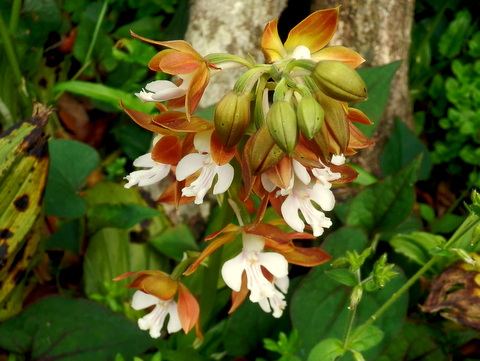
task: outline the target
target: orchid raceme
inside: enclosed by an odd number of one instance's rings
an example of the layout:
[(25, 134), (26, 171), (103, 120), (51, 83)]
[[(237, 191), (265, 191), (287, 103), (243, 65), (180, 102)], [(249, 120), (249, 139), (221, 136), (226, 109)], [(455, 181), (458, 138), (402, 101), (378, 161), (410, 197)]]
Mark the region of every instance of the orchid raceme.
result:
[[(319, 247), (309, 247), (304, 244), (322, 235), (327, 228), (335, 226), (327, 214), (335, 207), (334, 187), (353, 181), (358, 173), (346, 163), (346, 157), (373, 144), (354, 123), (371, 124), (367, 116), (348, 104), (366, 100), (367, 92), (364, 82), (355, 70), (364, 60), (358, 53), (345, 47), (328, 45), (336, 30), (339, 8), (316, 11), (292, 29), (284, 43), (279, 38), (276, 19), (267, 24), (260, 43), (266, 62), (258, 65), (251, 59), (242, 59), (230, 54), (200, 54), (188, 43), (182, 40), (166, 41), (151, 40), (132, 33), (135, 38), (163, 48), (148, 63), (150, 70), (171, 75), (173, 80), (153, 80), (135, 94), (140, 102), (154, 102), (158, 111), (148, 114), (120, 105), (129, 117), (140, 126), (155, 135), (152, 151), (134, 160), (134, 166), (142, 168), (128, 175), (125, 187), (153, 185), (164, 179), (171, 182), (156, 201), (177, 206), (192, 202), (199, 205), (205, 202), (209, 193), (214, 194), (221, 205), (220, 215), (208, 225), (215, 225), (213, 233), (205, 237), (206, 246), (194, 255), (188, 251), (172, 273), (175, 277), (160, 271), (144, 271), (124, 274), (116, 279), (136, 276), (128, 287), (137, 288), (132, 304), (133, 309), (154, 308), (138, 321), (140, 329), (149, 330), (151, 337), (160, 337), (165, 324), (168, 334), (182, 329), (186, 333), (199, 324), (199, 304), (180, 279), (202, 269), (206, 275), (221, 275), (223, 281), (201, 277), (206, 292), (216, 292), (218, 287), (231, 288), (232, 302), (230, 312), (234, 311), (247, 299), (275, 317), (281, 317), (288, 303), (289, 266), (315, 267), (330, 260), (330, 256)], [(239, 66), (245, 67), (231, 90), (220, 96), (212, 119), (204, 119), (195, 113), (212, 75)], [(238, 243), (237, 252), (222, 264), (218, 250), (228, 243)], [(210, 320), (206, 319), (201, 323), (208, 326)], [(215, 198), (208, 196), (208, 205)]]

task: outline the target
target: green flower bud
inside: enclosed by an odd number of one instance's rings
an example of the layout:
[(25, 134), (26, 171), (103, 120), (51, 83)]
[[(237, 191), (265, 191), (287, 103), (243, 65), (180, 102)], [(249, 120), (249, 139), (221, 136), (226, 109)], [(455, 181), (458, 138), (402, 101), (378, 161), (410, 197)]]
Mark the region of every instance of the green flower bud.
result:
[(243, 136), (250, 123), (251, 112), (250, 109), (250, 96), (246, 93), (237, 93), (230, 91), (224, 95), (224, 96), (216, 106), (214, 116), (214, 121), (215, 129), (223, 145), (228, 148), (237, 144)]
[(298, 135), (297, 120), (294, 108), (288, 101), (279, 101), (273, 103), (266, 117), (266, 123), (271, 136), (280, 149), (289, 155), (293, 152), (298, 140)]
[(298, 126), (301, 132), (310, 140), (311, 140), (321, 127), (324, 121), (324, 117), (325, 113), (321, 105), (312, 97), (303, 97), (299, 102), (297, 108), (297, 116)]
[(367, 99), (367, 92), (365, 83), (355, 70), (342, 62), (326, 60), (324, 61), (319, 61), (312, 74), (313, 77), (320, 90), (328, 96), (337, 100), (351, 103), (352, 102), (359, 102)]
[(277, 164), (285, 155), (285, 154), (273, 140), (266, 125), (264, 125), (254, 134), (250, 145), (247, 141), (248, 150), (247, 148), (247, 154), (248, 160), (252, 174), (255, 175), (261, 174)]

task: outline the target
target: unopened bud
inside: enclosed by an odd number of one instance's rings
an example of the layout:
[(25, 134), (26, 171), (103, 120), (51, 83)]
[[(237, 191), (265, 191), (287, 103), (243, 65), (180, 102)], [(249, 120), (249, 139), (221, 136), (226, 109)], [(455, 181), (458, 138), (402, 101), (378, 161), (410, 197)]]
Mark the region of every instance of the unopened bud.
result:
[(320, 104), (312, 97), (304, 97), (300, 99), (297, 108), (297, 116), (298, 126), (301, 131), (310, 141), (314, 136), (319, 130), (323, 123), (324, 119), (324, 110)]
[(349, 309), (351, 310), (355, 309), (361, 300), (363, 293), (363, 289), (361, 285), (356, 285), (353, 290), (350, 298), (350, 302)]
[(356, 71), (349, 66), (339, 61), (326, 60), (318, 62), (312, 74), (314, 79), (320, 90), (330, 97), (337, 100), (351, 103), (363, 101), (367, 99), (367, 92), (365, 83)]
[(215, 129), (223, 145), (228, 148), (237, 144), (243, 136), (250, 122), (251, 113), (250, 108), (250, 96), (246, 93), (237, 93), (230, 91), (224, 95), (224, 96), (216, 106), (214, 116), (214, 121)]
[(266, 125), (264, 125), (254, 134), (251, 143), (246, 145), (250, 146), (247, 150), (247, 156), (251, 171), (254, 176), (262, 173), (274, 166), (285, 156), (285, 152), (279, 148), (272, 138)]
[(271, 136), (280, 149), (289, 155), (293, 152), (298, 140), (298, 132), (296, 115), (293, 107), (288, 101), (279, 101), (273, 103), (266, 116), (266, 123)]

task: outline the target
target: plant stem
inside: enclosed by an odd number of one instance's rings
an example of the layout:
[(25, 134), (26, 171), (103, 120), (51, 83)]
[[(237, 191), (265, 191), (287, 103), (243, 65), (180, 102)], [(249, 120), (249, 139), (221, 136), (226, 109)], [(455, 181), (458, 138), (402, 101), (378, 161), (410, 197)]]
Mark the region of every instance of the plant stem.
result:
[[(357, 309), (356, 305), (352, 308), (349, 307), (350, 313), (349, 311), (348, 317), (347, 324), (344, 336), (344, 348), (346, 349), (348, 345), (349, 338), (354, 325)], [(354, 272), (357, 280), (357, 282), (360, 286), (361, 280), (361, 278), (360, 269)], [(353, 291), (352, 289), (352, 295), (355, 289), (355, 287)]]
[[(73, 81), (77, 79), (90, 65), (93, 52), (100, 30), (102, 24), (106, 14), (108, 6), (108, 0), (105, 0), (101, 9), (94, 31), (89, 47), (86, 54), (83, 66), (74, 74), (70, 80)], [(54, 101), (56, 101), (60, 98), (64, 91), (60, 91), (54, 98)]]
[(411, 287), (418, 279), (438, 261), (442, 256), (434, 256), (418, 271), (397, 291), (367, 320), (364, 324), (359, 327), (359, 334), (365, 329), (376, 321), (391, 305), (397, 301), (399, 297)]
[(14, 0), (12, 7), (11, 16), (10, 14), (9, 30), (11, 34), (15, 34), (17, 30), (18, 26), (18, 22), (20, 15), (22, 3), (22, 0)]
[(0, 34), (4, 47), (6, 55), (12, 71), (13, 75), (18, 86), (22, 85), (23, 79), (19, 66), (12, 42), (11, 35), (8, 30), (1, 14), (0, 15)]

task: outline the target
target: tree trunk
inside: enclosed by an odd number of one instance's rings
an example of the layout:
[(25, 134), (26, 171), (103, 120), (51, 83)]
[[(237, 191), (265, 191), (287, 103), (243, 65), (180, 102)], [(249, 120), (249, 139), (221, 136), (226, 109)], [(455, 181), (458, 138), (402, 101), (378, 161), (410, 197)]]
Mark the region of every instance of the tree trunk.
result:
[[(384, 65), (397, 60), (403, 60), (392, 82), (389, 102), (386, 111), (376, 132), (373, 137), (377, 143), (375, 147), (361, 151), (359, 156), (355, 161), (368, 171), (372, 172), (378, 176), (380, 173), (378, 160), (380, 151), (392, 129), (394, 118), (397, 117), (404, 121), (409, 127), (413, 129), (413, 117), (408, 89), (408, 59), (414, 7), (414, 0), (343, 0), (340, 11), (338, 29), (330, 45), (343, 45), (356, 50), (366, 59), (365, 66), (370, 67)], [(313, 0), (312, 11), (339, 6), (337, 0)]]
[[(246, 58), (249, 54), (259, 61), (263, 60), (260, 45), (262, 33), (267, 22), (279, 16), (286, 5), (287, 0), (190, 0), (189, 23), (185, 38), (202, 55), (224, 52)], [(235, 81), (245, 69), (236, 69), (223, 72), (213, 77), (201, 101), (200, 106), (205, 107), (217, 103), (223, 94), (232, 89)]]

